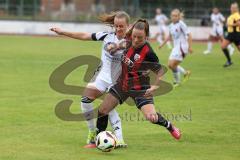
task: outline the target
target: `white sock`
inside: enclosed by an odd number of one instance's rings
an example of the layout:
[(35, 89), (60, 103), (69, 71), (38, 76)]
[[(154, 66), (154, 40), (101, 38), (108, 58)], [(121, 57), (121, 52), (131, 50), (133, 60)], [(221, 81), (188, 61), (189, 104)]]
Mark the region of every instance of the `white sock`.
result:
[(116, 135), (116, 136), (118, 140), (123, 140), (122, 127), (121, 123), (121, 119), (120, 119), (119, 115), (115, 109), (113, 109), (113, 110), (109, 112), (109, 120), (115, 135)]
[(177, 69), (176, 71), (173, 71), (173, 76), (176, 83), (180, 83), (180, 73)]
[(210, 40), (207, 45), (207, 49), (210, 53), (212, 50), (212, 42)]
[(227, 47), (227, 48), (229, 51), (234, 50), (234, 48), (230, 43)]
[(85, 103), (81, 102), (81, 108), (83, 113), (85, 113), (87, 112), (92, 114), (86, 114), (85, 116), (86, 122), (87, 120), (87, 125), (90, 131), (95, 131), (95, 123), (93, 117), (93, 110), (94, 108), (92, 103)]
[(184, 75), (186, 74), (186, 70), (182, 67), (181, 67), (179, 64), (177, 68), (178, 72), (179, 72)]

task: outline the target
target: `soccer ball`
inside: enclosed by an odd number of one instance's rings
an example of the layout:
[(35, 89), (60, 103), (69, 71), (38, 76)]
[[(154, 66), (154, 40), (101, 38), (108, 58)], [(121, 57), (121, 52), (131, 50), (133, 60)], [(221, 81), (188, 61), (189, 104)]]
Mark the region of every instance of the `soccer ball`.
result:
[(104, 152), (109, 152), (113, 150), (115, 148), (116, 144), (116, 138), (114, 134), (112, 132), (108, 131), (103, 131), (99, 133), (96, 138), (96, 145), (98, 149)]

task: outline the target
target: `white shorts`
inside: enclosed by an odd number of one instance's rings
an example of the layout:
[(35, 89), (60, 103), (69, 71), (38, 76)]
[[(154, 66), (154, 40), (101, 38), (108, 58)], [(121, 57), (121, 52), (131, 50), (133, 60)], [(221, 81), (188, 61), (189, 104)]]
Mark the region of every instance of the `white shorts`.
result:
[(210, 34), (211, 35), (215, 37), (219, 36), (223, 36), (223, 27), (221, 26), (215, 26), (217, 27), (213, 27)]
[(171, 53), (169, 57), (169, 60), (174, 60), (183, 61), (183, 60), (186, 56), (188, 54), (188, 50), (189, 46), (188, 43), (184, 43), (186, 44), (180, 44), (173, 47), (175, 48), (173, 48)]
[(90, 82), (87, 84), (88, 89), (89, 88), (94, 87), (92, 88), (97, 88), (99, 91), (103, 93), (108, 91), (108, 89), (113, 85), (109, 83), (108, 83), (105, 81), (97, 77), (95, 80), (96, 81)]
[[(94, 87), (92, 88), (96, 88), (102, 93), (104, 93), (108, 91), (113, 85), (108, 83), (101, 79), (97, 77), (95, 81), (91, 82), (90, 81), (87, 85), (88, 88)], [(115, 109), (112, 109), (109, 113), (109, 117), (110, 119), (119, 117), (119, 116)]]

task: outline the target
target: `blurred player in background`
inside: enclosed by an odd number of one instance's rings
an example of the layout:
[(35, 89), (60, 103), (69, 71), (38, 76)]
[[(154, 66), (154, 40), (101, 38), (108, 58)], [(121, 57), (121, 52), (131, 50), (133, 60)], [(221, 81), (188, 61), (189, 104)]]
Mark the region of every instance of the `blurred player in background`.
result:
[[(211, 16), (212, 28), (212, 30), (210, 34), (207, 46), (207, 50), (206, 50), (202, 53), (207, 54), (211, 53), (212, 49), (213, 42), (218, 41), (222, 41), (223, 39), (224, 33), (223, 29), (225, 20), (225, 17), (220, 13), (219, 9), (215, 7), (216, 8), (213, 8)], [(227, 45), (229, 46), (227, 47), (231, 55), (234, 53), (234, 47), (230, 44), (231, 45)]]
[[(162, 44), (165, 39), (166, 39), (168, 35), (167, 24), (169, 20), (165, 14), (163, 14), (161, 9), (159, 8), (156, 9), (155, 22), (157, 23), (158, 27), (158, 32), (155, 37), (159, 44), (160, 45)], [(169, 40), (167, 43), (167, 47), (170, 49), (172, 48), (171, 43)]]
[[(92, 112), (94, 108), (92, 102), (96, 99), (104, 94), (108, 89), (112, 85), (113, 85), (121, 73), (121, 64), (122, 56), (124, 49), (126, 48), (122, 49), (120, 44), (124, 41), (126, 33), (129, 23), (130, 19), (128, 13), (121, 11), (117, 11), (119, 12), (114, 12), (110, 14), (106, 14), (102, 15), (99, 19), (105, 24), (113, 26), (116, 32), (104, 32), (90, 33), (80, 32), (76, 33), (64, 31), (58, 28), (52, 28), (50, 29), (60, 35), (62, 35), (81, 40), (103, 41), (102, 53), (101, 58), (102, 63), (100, 67), (98, 74), (93, 81), (88, 84), (84, 91), (81, 101), (81, 106), (83, 113), (87, 113)], [(117, 138), (117, 142), (116, 147), (119, 148), (123, 147), (127, 147), (127, 144), (124, 142), (122, 132), (121, 120), (116, 110), (112, 110), (109, 114), (109, 120), (115, 134)], [(93, 117), (86, 117), (87, 123), (89, 130), (89, 132), (87, 140), (87, 144), (84, 148), (92, 148), (96, 147), (95, 144), (96, 129), (95, 124)]]
[(224, 67), (228, 67), (232, 65), (232, 63), (231, 59), (230, 54), (227, 48), (230, 45), (228, 44), (234, 43), (240, 52), (240, 19), (239, 8), (237, 3), (232, 3), (231, 6), (230, 11), (231, 9), (231, 15), (228, 17), (227, 22), (227, 30), (228, 34), (223, 40), (221, 44), (221, 47), (223, 51), (225, 56), (226, 56), (227, 61), (224, 65)]
[(164, 43), (158, 47), (161, 48), (167, 43), (167, 41), (173, 40), (173, 44), (174, 46), (170, 55), (168, 63), (168, 67), (172, 70), (174, 79), (174, 83), (173, 81), (174, 87), (180, 86), (179, 85), (181, 81), (181, 73), (184, 77), (184, 81), (186, 81), (189, 77), (191, 73), (190, 71), (186, 70), (182, 67), (181, 68), (180, 64), (186, 56), (188, 53), (192, 53), (192, 37), (190, 32), (189, 31), (187, 25), (180, 19), (184, 16), (182, 12), (181, 13), (179, 9), (173, 9), (171, 13), (171, 20), (172, 22), (169, 27), (169, 32), (170, 30), (169, 37), (163, 42)]

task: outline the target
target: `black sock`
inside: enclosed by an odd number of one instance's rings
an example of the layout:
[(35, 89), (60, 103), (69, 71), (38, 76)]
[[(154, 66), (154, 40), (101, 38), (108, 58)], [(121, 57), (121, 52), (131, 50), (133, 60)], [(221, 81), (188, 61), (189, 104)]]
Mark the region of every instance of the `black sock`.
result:
[(97, 130), (97, 134), (101, 132), (106, 130), (108, 123), (108, 115), (105, 115), (101, 113), (98, 111), (98, 116), (96, 126)]
[(222, 49), (222, 51), (223, 51), (225, 56), (227, 59), (228, 63), (231, 63), (231, 59), (228, 49)]
[(157, 124), (164, 127), (170, 131), (172, 131), (173, 130), (172, 125), (171, 123), (164, 118), (161, 114), (157, 112), (158, 117), (158, 121), (154, 124)]

